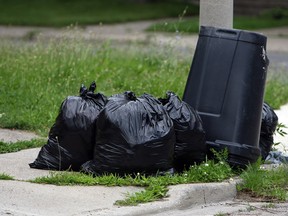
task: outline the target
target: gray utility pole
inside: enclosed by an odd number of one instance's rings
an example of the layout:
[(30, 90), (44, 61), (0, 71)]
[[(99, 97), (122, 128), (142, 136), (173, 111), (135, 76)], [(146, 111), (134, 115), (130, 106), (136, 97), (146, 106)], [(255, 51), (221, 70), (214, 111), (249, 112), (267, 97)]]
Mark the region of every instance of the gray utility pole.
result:
[(232, 29), (233, 27), (233, 0), (200, 0), (200, 23), (198, 24), (205, 26), (209, 26)]

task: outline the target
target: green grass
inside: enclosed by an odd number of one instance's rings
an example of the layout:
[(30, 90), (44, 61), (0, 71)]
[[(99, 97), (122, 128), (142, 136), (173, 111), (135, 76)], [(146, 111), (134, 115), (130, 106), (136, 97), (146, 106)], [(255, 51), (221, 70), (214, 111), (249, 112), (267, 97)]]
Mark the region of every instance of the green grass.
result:
[(189, 4), (189, 14), (198, 14), (198, 6), (174, 0), (166, 1), (160, 1), (153, 3), (137, 3), (136, 1), (128, 0), (115, 0), (111, 1), (107, 0), (48, 0), (31, 0), (27, 1), (17, 0), (0, 0), (1, 7), (0, 10), (0, 24), (13, 25), (54, 26), (68, 26), (72, 24), (85, 25), (89, 24), (110, 23), (149, 19), (156, 19), (164, 17), (177, 17)]
[(14, 178), (13, 177), (9, 175), (4, 173), (0, 173), (0, 180), (13, 180)]
[(26, 141), (20, 141), (13, 143), (7, 143), (0, 141), (0, 154), (15, 152), (25, 149), (32, 148), (40, 147), (44, 145), (45, 143), (46, 142), (42, 139), (32, 139), (34, 140)]
[(0, 41), (0, 127), (22, 129), (35, 131), (41, 134), (46, 135), (49, 129), (53, 124), (58, 113), (61, 102), (69, 95), (78, 95), (79, 88), (82, 83), (89, 85), (94, 79), (98, 86), (97, 90), (103, 93), (107, 96), (129, 90), (133, 91), (139, 96), (145, 92), (152, 94), (157, 97), (163, 96), (167, 90), (172, 90), (181, 96), (185, 87), (186, 79), (190, 65), (190, 57), (177, 56), (169, 46), (155, 47), (144, 44), (140, 45), (133, 43), (115, 49), (109, 45), (109, 43), (90, 44), (81, 39), (68, 39), (64, 37), (58, 40), (44, 41), (40, 40), (34, 44), (24, 43), (20, 42), (16, 43), (10, 43), (7, 41)]
[(30, 181), (36, 183), (62, 185), (86, 185), (90, 186), (95, 185), (118, 186), (137, 186), (144, 187), (144, 189), (134, 194), (128, 194), (125, 200), (119, 200), (114, 204), (121, 205), (135, 205), (142, 203), (150, 202), (167, 197), (168, 189), (169, 185), (183, 184), (201, 182), (220, 182), (233, 176), (234, 174), (231, 168), (225, 161), (225, 157), (227, 157), (227, 150), (224, 153), (220, 152), (216, 162), (212, 160), (206, 161), (198, 165), (191, 166), (189, 170), (173, 175), (169, 174), (165, 175), (148, 176), (137, 174), (134, 176), (129, 175), (122, 177), (113, 174), (109, 174), (98, 176), (87, 175), (83, 173), (71, 172), (53, 172), (50, 176), (40, 177)]
[(282, 105), (288, 102), (288, 82), (287, 69), (283, 68), (268, 68), (268, 75), (265, 90), (265, 100), (275, 109), (279, 109), (281, 105)]
[(286, 201), (288, 198), (288, 181), (287, 183), (288, 175), (288, 166), (284, 165), (277, 168), (271, 169), (261, 169), (260, 167), (261, 161), (259, 161), (252, 165), (248, 166), (247, 170), (243, 172), (240, 176), (243, 180), (242, 184), (238, 185), (238, 191), (244, 191), (249, 193), (253, 196), (260, 197), (274, 201), (276, 200), (281, 201)]
[[(238, 29), (253, 30), (286, 26), (288, 25), (288, 9), (284, 9), (279, 12), (282, 16), (279, 17), (275, 15), (278, 10), (273, 9), (262, 14), (258, 16), (235, 16), (233, 22), (233, 28)], [(199, 18), (195, 16), (196, 17), (184, 17), (174, 21), (162, 21), (149, 27), (147, 30), (150, 31), (174, 32), (185, 33), (199, 33)]]
[(227, 213), (220, 212), (215, 214), (213, 215), (215, 216), (229, 216), (229, 214)]
[(161, 182), (157, 181), (153, 181), (153, 185), (152, 183), (147, 186), (144, 191), (137, 192), (134, 194), (127, 194), (127, 195), (126, 199), (122, 200), (118, 200), (114, 203), (117, 205), (123, 206), (127, 206), (136, 205), (142, 203), (146, 203), (156, 201), (161, 199), (168, 196), (167, 195), (167, 194), (169, 190), (167, 187), (167, 186), (161, 184)]

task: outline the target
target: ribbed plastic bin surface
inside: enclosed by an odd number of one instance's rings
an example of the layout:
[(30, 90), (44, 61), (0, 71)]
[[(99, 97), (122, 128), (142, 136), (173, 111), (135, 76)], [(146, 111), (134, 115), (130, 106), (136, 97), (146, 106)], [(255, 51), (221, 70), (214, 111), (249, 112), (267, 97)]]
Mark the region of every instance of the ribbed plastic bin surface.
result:
[(207, 145), (216, 149), (220, 149), (227, 148), (229, 152), (229, 161), (231, 165), (244, 166), (251, 162), (255, 162), (260, 155), (259, 140), (263, 99), (268, 61), (266, 54), (266, 42), (267, 38), (263, 35), (257, 33), (232, 29), (225, 29), (201, 26), (198, 42), (183, 97), (183, 100), (196, 109), (202, 119), (204, 128), (206, 132)]

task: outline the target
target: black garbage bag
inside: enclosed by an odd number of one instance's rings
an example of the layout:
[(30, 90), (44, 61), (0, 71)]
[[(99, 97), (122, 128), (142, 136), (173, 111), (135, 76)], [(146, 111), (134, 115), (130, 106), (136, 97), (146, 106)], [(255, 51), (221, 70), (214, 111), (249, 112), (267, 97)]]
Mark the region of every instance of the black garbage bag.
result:
[(162, 103), (166, 109), (171, 119), (173, 120), (175, 133), (176, 137), (176, 141), (174, 153), (174, 168), (178, 171), (182, 171), (185, 169), (189, 169), (190, 166), (205, 160), (207, 152), (206, 145), (205, 132), (202, 125), (202, 121), (200, 117), (196, 111), (188, 104), (180, 99), (175, 93), (171, 92), (166, 92), (166, 98), (162, 99), (162, 98), (159, 99)]
[(278, 124), (278, 118), (277, 116), (271, 107), (265, 102), (263, 103), (262, 114), (261, 129), (260, 134), (259, 147), (261, 151), (261, 157), (264, 161), (265, 160), (272, 148), (272, 146), (274, 143), (273, 135), (275, 131)]
[(121, 175), (141, 173), (150, 174), (155, 174), (158, 172), (171, 172), (173, 160), (175, 137), (173, 123), (162, 104), (156, 99), (147, 93), (136, 99), (134, 92), (126, 92), (112, 96), (109, 98), (105, 106), (100, 113), (97, 122), (97, 137), (94, 152), (94, 159), (82, 165), (82, 171), (97, 175), (105, 173), (112, 173)]
[(70, 169), (76, 171), (78, 171), (81, 165), (87, 161), (91, 160), (93, 157), (93, 152), (95, 140), (95, 128), (97, 119), (100, 111), (104, 106), (107, 99), (104, 95), (99, 93), (95, 94), (96, 85), (93, 81), (88, 91), (83, 84), (80, 89), (80, 96), (69, 96), (62, 102), (59, 113), (54, 124), (50, 130), (47, 143), (42, 147), (35, 161), (28, 165), (32, 168), (55, 170), (65, 170)]

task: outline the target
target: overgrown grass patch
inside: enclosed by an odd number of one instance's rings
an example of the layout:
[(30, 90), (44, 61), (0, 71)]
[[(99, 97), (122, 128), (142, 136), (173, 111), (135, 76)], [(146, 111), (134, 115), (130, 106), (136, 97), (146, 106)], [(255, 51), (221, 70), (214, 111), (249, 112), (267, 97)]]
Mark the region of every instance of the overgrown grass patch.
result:
[(24, 141), (20, 141), (13, 143), (8, 143), (0, 141), (0, 154), (15, 152), (26, 149), (30, 148), (34, 148), (43, 146), (45, 144), (45, 140), (43, 139), (32, 139), (34, 140)]
[[(129, 90), (133, 91), (139, 96), (145, 92), (153, 95), (159, 97), (163, 96), (167, 90), (173, 91), (181, 96), (185, 86), (186, 80), (190, 65), (190, 57), (177, 56), (169, 46), (156, 47), (144, 45), (140, 45), (133, 43), (125, 45), (125, 48), (117, 48), (113, 47), (107, 42), (93, 44), (81, 39), (69, 39), (65, 37), (61, 39), (57, 39), (49, 41), (40, 41), (30, 44), (20, 42), (12, 43), (5, 41), (0, 42), (0, 127), (30, 130), (35, 131), (41, 134), (46, 134), (54, 122), (59, 110), (62, 101), (69, 95), (78, 95), (79, 88), (82, 83), (89, 85), (94, 79), (97, 84), (97, 91), (104, 93), (107, 96)], [(71, 34), (76, 33), (72, 30)]]
[(146, 203), (156, 201), (161, 199), (167, 196), (168, 190), (167, 186), (160, 184), (149, 184), (149, 185), (145, 190), (138, 192), (137, 192), (134, 194), (127, 194), (127, 195), (126, 199), (122, 200), (118, 200), (114, 203), (117, 205), (124, 206), (137, 205), (141, 203)]
[(243, 191), (250, 194), (255, 197), (262, 197), (269, 200), (274, 201), (276, 200), (281, 201), (286, 201), (288, 198), (288, 181), (287, 183), (288, 175), (288, 166), (286, 165), (279, 166), (278, 168), (268, 169), (260, 169), (261, 160), (256, 163), (248, 166), (247, 170), (244, 171), (240, 176), (243, 180), (242, 184), (238, 185), (238, 190)]

